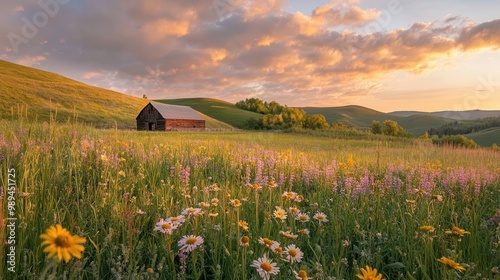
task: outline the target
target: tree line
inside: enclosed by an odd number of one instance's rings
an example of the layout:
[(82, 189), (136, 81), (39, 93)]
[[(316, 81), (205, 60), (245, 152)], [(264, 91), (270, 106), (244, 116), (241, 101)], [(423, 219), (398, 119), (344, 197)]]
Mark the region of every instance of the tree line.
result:
[(490, 117), (486, 118), (468, 121), (461, 121), (463, 122), (456, 121), (449, 123), (437, 128), (431, 128), (428, 132), (428, 134), (433, 135), (438, 135), (440, 138), (444, 135), (459, 135), (468, 134), (494, 127), (500, 127), (500, 117)]
[(239, 108), (265, 115), (259, 119), (250, 119), (247, 123), (247, 128), (252, 129), (283, 129), (294, 128), (317, 129), (325, 129), (331, 127), (323, 115), (319, 114), (308, 115), (303, 109), (289, 107), (285, 105), (282, 105), (274, 101), (269, 102), (261, 100), (257, 98), (249, 98), (237, 102), (235, 105)]

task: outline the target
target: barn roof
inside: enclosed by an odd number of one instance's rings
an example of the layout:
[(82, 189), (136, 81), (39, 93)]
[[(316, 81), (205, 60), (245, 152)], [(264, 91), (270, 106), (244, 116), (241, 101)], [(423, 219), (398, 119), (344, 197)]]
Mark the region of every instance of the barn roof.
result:
[(190, 107), (186, 106), (174, 105), (158, 103), (150, 103), (161, 115), (165, 119), (176, 119), (199, 120), (205, 120), (198, 112)]

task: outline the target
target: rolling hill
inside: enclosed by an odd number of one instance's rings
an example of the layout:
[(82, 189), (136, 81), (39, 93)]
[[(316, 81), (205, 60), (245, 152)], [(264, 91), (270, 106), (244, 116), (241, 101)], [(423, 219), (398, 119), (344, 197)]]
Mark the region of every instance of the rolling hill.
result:
[(156, 101), (168, 104), (189, 106), (198, 111), (212, 118), (239, 128), (243, 128), (248, 120), (252, 118), (259, 119), (264, 115), (237, 108), (234, 104), (221, 100), (209, 98), (186, 98), (184, 99), (170, 99), (156, 100)]
[(466, 111), (443, 111), (431, 112), (409, 111), (398, 111), (387, 113), (394, 116), (407, 117), (417, 115), (424, 115), (440, 117), (457, 120), (471, 120), (490, 117), (495, 117), (500, 116), (500, 110), (468, 110)]
[(454, 120), (434, 116), (420, 115), (413, 115), (406, 117), (397, 116), (381, 112), (361, 106), (344, 106), (340, 107), (304, 107), (303, 109), (309, 114), (321, 114), (325, 116), (326, 120), (330, 123), (335, 121), (360, 128), (370, 128), (372, 120), (376, 120), (382, 122), (385, 120), (391, 120), (396, 121), (400, 125), (416, 136), (422, 135), (433, 126), (446, 124)]
[(498, 145), (500, 145), (500, 127), (495, 127), (464, 135), (467, 137), (475, 141), (478, 144), (485, 147), (490, 146), (494, 143)]
[[(33, 120), (48, 121), (51, 115), (57, 117), (57, 121), (63, 122), (76, 119), (81, 123), (85, 123), (100, 127), (112, 127), (116, 125), (121, 128), (136, 128), (135, 118), (144, 106), (151, 101), (140, 98), (92, 86), (49, 72), (23, 66), (0, 60), (0, 115), (0, 119), (9, 119), (21, 117)], [(232, 128), (231, 126), (205, 115), (207, 128)]]

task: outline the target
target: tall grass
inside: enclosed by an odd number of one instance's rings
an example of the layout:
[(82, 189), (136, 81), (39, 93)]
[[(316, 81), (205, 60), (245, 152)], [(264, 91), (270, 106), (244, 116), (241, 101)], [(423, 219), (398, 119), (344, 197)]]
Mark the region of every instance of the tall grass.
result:
[[(40, 245), (40, 235), (51, 225), (60, 223), (71, 232), (87, 238), (83, 259), (58, 264), (55, 271), (59, 279), (259, 279), (258, 272), (249, 264), (266, 253), (279, 267), (281, 271), (271, 279), (294, 279), (293, 271), (305, 270), (312, 279), (354, 279), (360, 268), (368, 265), (381, 271), (386, 279), (500, 279), (491, 272), (500, 264), (500, 226), (493, 218), (500, 205), (500, 153), (484, 149), (470, 150), (448, 147), (437, 147), (418, 141), (407, 142), (328, 139), (301, 135), (245, 132), (223, 133), (154, 133), (97, 129), (83, 126), (0, 121), (0, 183), (6, 188), (8, 168), (15, 168), (17, 175), (17, 272), (13, 275), (3, 264), (2, 279), (37, 279), (49, 262)], [(187, 218), (185, 223), (168, 235), (152, 230), (159, 219), (180, 215), (188, 207), (202, 208), (204, 214)], [(258, 243), (259, 237), (279, 241), (281, 249), (293, 243), (305, 253), (300, 263), (285, 262), (286, 255), (274, 252)], [(177, 243), (184, 236), (193, 234), (204, 238), (203, 244), (185, 257), (185, 272), (181, 268), (182, 260)], [(466, 268), (465, 272), (455, 272), (436, 261), (443, 256), (459, 262)], [(294, 219), (290, 206), (310, 215), (310, 221), (303, 223)], [(471, 233), (460, 237), (446, 234), (455, 225)], [(282, 221), (272, 215), (278, 207), (287, 210), (287, 218)], [(329, 221), (320, 223), (312, 217), (319, 212), (325, 213)], [(244, 234), (250, 238), (249, 247), (241, 247), (239, 241)], [(240, 199), (241, 207), (232, 207), (230, 199)], [(248, 231), (238, 226), (238, 220), (248, 222)], [(286, 231), (299, 236), (290, 240), (281, 233)], [(288, 199), (283, 192), (295, 192), (297, 198)], [(430, 225), (435, 231), (425, 232), (419, 227)], [(300, 229), (309, 229), (309, 235), (300, 234)]]

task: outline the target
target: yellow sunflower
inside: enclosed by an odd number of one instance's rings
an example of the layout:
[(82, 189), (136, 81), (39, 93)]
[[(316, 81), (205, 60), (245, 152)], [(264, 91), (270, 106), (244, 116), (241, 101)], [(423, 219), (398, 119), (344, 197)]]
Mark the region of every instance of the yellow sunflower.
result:
[(45, 233), (40, 235), (40, 238), (44, 240), (41, 245), (44, 246), (48, 245), (43, 251), (48, 254), (49, 259), (55, 255), (60, 262), (63, 258), (66, 263), (73, 257), (80, 259), (85, 248), (81, 243), (85, 243), (86, 239), (77, 235), (71, 235), (68, 230), (64, 228), (59, 224), (55, 226), (51, 226)]
[(383, 274), (378, 273), (377, 269), (373, 269), (367, 265), (366, 268), (367, 269), (362, 268), (360, 269), (361, 273), (362, 274), (356, 274), (356, 278), (357, 277), (362, 280), (383, 280), (382, 275)]

